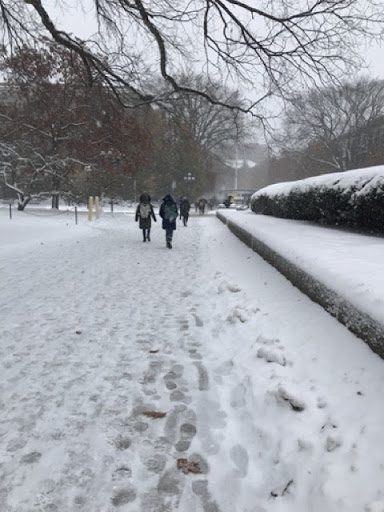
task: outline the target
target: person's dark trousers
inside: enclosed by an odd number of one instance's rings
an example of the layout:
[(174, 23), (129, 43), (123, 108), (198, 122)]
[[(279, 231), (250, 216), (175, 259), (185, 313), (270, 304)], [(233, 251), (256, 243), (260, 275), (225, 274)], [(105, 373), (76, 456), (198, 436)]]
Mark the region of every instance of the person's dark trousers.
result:
[(166, 231), (166, 238), (167, 240), (171, 240), (172, 242), (173, 235), (173, 231), (175, 231), (171, 228), (166, 228), (165, 233)]
[(167, 246), (168, 248), (172, 248), (172, 244), (173, 232), (174, 230), (171, 228), (166, 228), (165, 233), (166, 231), (166, 240)]
[(143, 242), (150, 241), (150, 229), (142, 229), (143, 235)]

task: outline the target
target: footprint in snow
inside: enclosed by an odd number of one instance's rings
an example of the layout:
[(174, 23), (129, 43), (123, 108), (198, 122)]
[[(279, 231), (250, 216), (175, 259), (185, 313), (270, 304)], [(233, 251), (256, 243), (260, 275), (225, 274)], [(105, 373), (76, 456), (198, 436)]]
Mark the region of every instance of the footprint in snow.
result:
[(332, 452), (338, 448), (342, 445), (342, 440), (341, 436), (329, 435), (326, 440), (326, 449), (328, 452)]
[(136, 492), (134, 488), (132, 487), (127, 487), (121, 489), (117, 491), (111, 499), (112, 506), (119, 507), (133, 501), (135, 501), (136, 497)]
[(275, 363), (285, 367), (286, 364), (286, 360), (284, 356), (280, 353), (274, 352), (276, 351), (269, 350), (264, 347), (260, 347), (257, 352), (257, 357), (260, 358), (264, 359), (266, 362), (271, 363)]
[(218, 293), (220, 294), (226, 291), (228, 291), (232, 293), (237, 293), (241, 291), (241, 289), (238, 285), (229, 283), (227, 281), (223, 281), (218, 287)]
[(228, 322), (233, 324), (239, 321), (242, 323), (244, 323), (248, 321), (249, 317), (248, 313), (241, 307), (239, 306), (234, 308), (233, 312), (229, 315), (228, 314), (227, 320)]
[(180, 438), (178, 442), (176, 443), (175, 447), (178, 452), (184, 451), (188, 450), (192, 441), (192, 440), (196, 433), (196, 426), (190, 423), (185, 423), (181, 425), (180, 430)]
[(243, 478), (247, 475), (248, 471), (249, 458), (247, 450), (242, 446), (240, 444), (236, 444), (231, 448), (230, 452), (230, 456), (232, 461), (236, 466), (238, 471), (238, 475)]
[(288, 403), (295, 412), (301, 412), (306, 409), (306, 403), (302, 400), (296, 397), (290, 392), (287, 391), (283, 386), (279, 386), (275, 393), (276, 399), (277, 397), (278, 402), (283, 403)]

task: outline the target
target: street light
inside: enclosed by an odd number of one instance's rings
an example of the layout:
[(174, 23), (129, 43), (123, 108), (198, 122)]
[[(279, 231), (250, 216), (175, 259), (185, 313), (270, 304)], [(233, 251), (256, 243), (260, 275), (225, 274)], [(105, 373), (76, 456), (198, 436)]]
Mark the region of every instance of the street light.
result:
[[(245, 162), (245, 158), (244, 145), (237, 141), (236, 140), (235, 149), (235, 164), (234, 185), (234, 189), (236, 190), (238, 189), (238, 185), (239, 169), (244, 169), (246, 166)], [(239, 166), (238, 149), (239, 144), (241, 146), (243, 157), (241, 161), (241, 166)]]
[(190, 188), (190, 183), (195, 180), (195, 178), (191, 173), (187, 173), (187, 176), (184, 177), (184, 179), (187, 184), (188, 195), (190, 195), (189, 186)]

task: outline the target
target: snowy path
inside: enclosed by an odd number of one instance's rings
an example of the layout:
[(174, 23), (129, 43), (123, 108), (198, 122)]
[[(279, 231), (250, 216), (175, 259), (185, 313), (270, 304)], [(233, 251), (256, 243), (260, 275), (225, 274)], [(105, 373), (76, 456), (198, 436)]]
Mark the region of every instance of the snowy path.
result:
[[(58, 242), (49, 237), (29, 250), (0, 250), (2, 289), (1, 303), (0, 452), (0, 512), (58, 511), (115, 512), (249, 512), (276, 511), (303, 512), (384, 511), (384, 492), (380, 482), (384, 476), (384, 456), (377, 446), (384, 446), (382, 428), (384, 412), (372, 405), (380, 401), (384, 382), (383, 362), (360, 341), (295, 289), (273, 269), (234, 238), (214, 216), (192, 217), (188, 229), (178, 225), (172, 251), (166, 249), (159, 223), (154, 226), (151, 243), (142, 244), (140, 232), (130, 216), (115, 215), (83, 228)], [(179, 457), (197, 464), (200, 474), (185, 473), (176, 467)], [(164, 417), (152, 418), (146, 412), (166, 413)]]

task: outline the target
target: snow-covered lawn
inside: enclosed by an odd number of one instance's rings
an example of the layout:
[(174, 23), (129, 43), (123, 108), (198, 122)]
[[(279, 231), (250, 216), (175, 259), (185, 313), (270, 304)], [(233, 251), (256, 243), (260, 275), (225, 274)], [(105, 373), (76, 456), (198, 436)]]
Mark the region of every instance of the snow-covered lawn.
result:
[(159, 221), (152, 229), (152, 242), (144, 244), (132, 213), (106, 214), (97, 222), (88, 223), (82, 214), (76, 226), (73, 215), (39, 216), (16, 212), (10, 221), (6, 209), (0, 209), (1, 322), (0, 327), (0, 512), (58, 511), (122, 512), (384, 512), (384, 410), (381, 403), (384, 384), (384, 362), (365, 345), (239, 241), (212, 214), (202, 217), (192, 216), (187, 228), (178, 225), (172, 250), (167, 250)]

